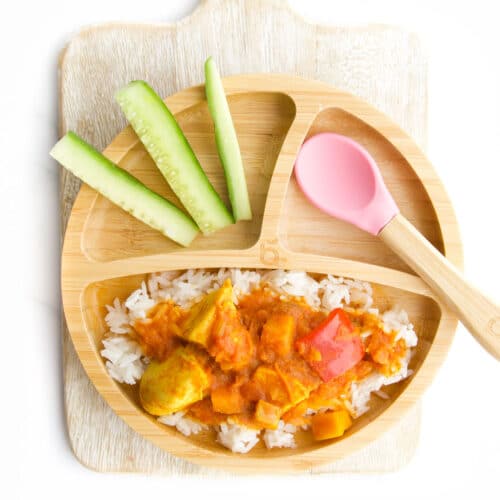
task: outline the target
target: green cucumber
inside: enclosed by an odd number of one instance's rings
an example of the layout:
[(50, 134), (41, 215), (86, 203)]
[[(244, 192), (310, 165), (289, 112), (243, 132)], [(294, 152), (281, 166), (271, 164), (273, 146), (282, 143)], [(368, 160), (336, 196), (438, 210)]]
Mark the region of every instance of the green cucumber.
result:
[(117, 92), (115, 96), (125, 115), (164, 177), (204, 234), (208, 234), (224, 227), (234, 222), (231, 214), (209, 181), (187, 140), (172, 114), (159, 96), (144, 81), (133, 81)]
[(210, 56), (205, 63), (205, 89), (209, 109), (215, 128), (215, 135), (218, 153), (224, 170), (232, 209), (235, 220), (250, 220), (252, 216), (251, 208), (239, 144), (220, 76), (214, 61)]
[(194, 221), (173, 204), (149, 189), (136, 178), (112, 162), (79, 137), (74, 132), (68, 132), (51, 150), (50, 155), (67, 169), (102, 195), (146, 224), (159, 231), (169, 238), (184, 246), (188, 246), (200, 231)]

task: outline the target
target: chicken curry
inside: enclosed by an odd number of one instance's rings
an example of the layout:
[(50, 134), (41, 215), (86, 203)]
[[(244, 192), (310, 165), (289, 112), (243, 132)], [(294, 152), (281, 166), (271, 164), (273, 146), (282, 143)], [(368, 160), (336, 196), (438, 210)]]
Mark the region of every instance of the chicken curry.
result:
[[(276, 429), (280, 420), (296, 425), (311, 425), (315, 439), (328, 439), (340, 436), (350, 427), (352, 410), (348, 403), (351, 384), (376, 370), (389, 375), (397, 371), (406, 351), (406, 343), (395, 339), (395, 332), (388, 333), (382, 328), (378, 317), (364, 311), (336, 309), (328, 313), (311, 308), (303, 299), (281, 296), (268, 287), (262, 287), (234, 301), (231, 281), (227, 280), (222, 287), (206, 295), (187, 311), (169, 301), (161, 302), (150, 310), (146, 318), (135, 322), (134, 334), (150, 361), (140, 381), (140, 401), (145, 410), (152, 415), (167, 415), (183, 410), (191, 418), (202, 423), (216, 425), (227, 421), (258, 429)], [(367, 337), (362, 334), (368, 330), (372, 333)]]

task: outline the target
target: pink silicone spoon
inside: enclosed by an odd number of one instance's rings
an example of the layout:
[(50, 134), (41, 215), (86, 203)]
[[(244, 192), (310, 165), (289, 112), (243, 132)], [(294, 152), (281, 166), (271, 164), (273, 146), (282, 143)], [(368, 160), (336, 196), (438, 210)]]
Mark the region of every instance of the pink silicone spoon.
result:
[(464, 280), (460, 272), (405, 218), (400, 214), (397, 206), (387, 189), (375, 161), (363, 147), (347, 137), (332, 133), (321, 133), (310, 138), (303, 144), (295, 164), (295, 173), (298, 184), (305, 195), (311, 202), (327, 214), (346, 221), (380, 238), (416, 272), (448, 307), (453, 310), (461, 321), (483, 347), (500, 361), (500, 307)]

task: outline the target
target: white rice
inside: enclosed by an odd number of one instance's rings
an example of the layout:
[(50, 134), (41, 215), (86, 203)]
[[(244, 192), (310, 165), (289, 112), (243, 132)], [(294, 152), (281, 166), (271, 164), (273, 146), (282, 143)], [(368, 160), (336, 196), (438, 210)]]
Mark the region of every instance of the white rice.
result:
[(293, 296), (304, 297), (307, 303), (314, 307), (319, 307), (321, 303), (319, 295), (320, 283), (306, 273), (299, 271), (294, 271), (276, 270), (267, 273), (264, 277), (264, 280), (274, 289), (279, 293), (283, 293)]
[(382, 314), (382, 319), (384, 330), (388, 333), (395, 330), (397, 333), (395, 340), (396, 341), (402, 338), (405, 342), (408, 348), (416, 346), (418, 342), (418, 338), (414, 330), (413, 324), (410, 323), (407, 312), (398, 308), (394, 308)]
[(145, 319), (147, 311), (156, 305), (157, 301), (153, 299), (149, 296), (147, 288), (145, 283), (143, 282), (140, 288), (132, 293), (125, 301), (125, 306), (128, 311), (129, 316), (132, 321), (136, 319)]
[(294, 425), (287, 424), (281, 419), (276, 430), (266, 430), (263, 435), (263, 439), (265, 444), (268, 449), (277, 447), (284, 448), (295, 448), (296, 446), (294, 434), (297, 429)]
[(133, 340), (120, 334), (119, 336), (111, 336), (103, 340), (104, 349), (101, 351), (101, 355), (106, 359), (106, 367), (111, 377), (121, 383), (134, 384), (141, 378), (148, 360), (143, 354), (142, 350), (139, 344)]
[(108, 313), (105, 317), (105, 320), (112, 333), (119, 334), (127, 334), (131, 332), (130, 321), (131, 321), (128, 313), (125, 304), (122, 304), (118, 298), (114, 298), (113, 306), (107, 305), (106, 306)]
[(246, 453), (252, 449), (259, 441), (259, 437), (260, 431), (236, 424), (228, 423), (222, 423), (219, 427), (219, 431), (217, 437), (218, 442), (235, 453)]
[(256, 286), (260, 283), (261, 277), (259, 273), (252, 271), (243, 271), (239, 269), (221, 269), (217, 272), (213, 272), (202, 270), (189, 270), (181, 274), (174, 272), (156, 273), (151, 275), (147, 284), (151, 297), (157, 301), (168, 299), (172, 300), (180, 306), (184, 308), (188, 307), (201, 298), (205, 294), (218, 288), (229, 278), (232, 282), (234, 293), (234, 298), (236, 303), (239, 296), (243, 294), (247, 294)]
[(412, 370), (407, 369), (412, 353), (409, 349), (406, 356), (401, 362), (401, 367), (399, 371), (392, 375), (388, 376), (382, 374), (378, 372), (372, 373), (362, 380), (351, 384), (351, 398), (350, 403), (352, 407), (354, 417), (356, 418), (368, 411), (371, 394), (379, 391), (382, 387), (396, 383), (406, 378), (412, 374)]
[(208, 426), (194, 421), (184, 416), (186, 412), (180, 411), (170, 415), (162, 416), (157, 419), (161, 423), (165, 424), (165, 425), (174, 427), (185, 436), (189, 436), (192, 434), (196, 435), (203, 430), (208, 428)]
[[(182, 273), (172, 271), (153, 274), (123, 302), (116, 298), (112, 305), (108, 305), (105, 320), (109, 330), (104, 339), (101, 354), (106, 360), (106, 367), (111, 377), (121, 383), (134, 384), (141, 378), (148, 360), (144, 355), (139, 344), (127, 336), (132, 332), (131, 326), (136, 319), (145, 318), (148, 310), (161, 301), (169, 299), (184, 308), (189, 307), (207, 293), (218, 288), (229, 278), (233, 285), (233, 299), (237, 303), (239, 297), (249, 293), (262, 282), (281, 295), (302, 296), (306, 302), (313, 307), (329, 311), (335, 308), (355, 307), (379, 316), (379, 310), (373, 307), (372, 289), (369, 283), (356, 280), (328, 275), (319, 281), (302, 271), (275, 270), (264, 272), (235, 269), (221, 269), (217, 271), (197, 270), (188, 270)], [(360, 382), (352, 384), (350, 401), (345, 401), (355, 418), (368, 411), (372, 392), (384, 398), (381, 387), (398, 382), (412, 374), (408, 364), (412, 354), (410, 349), (417, 344), (418, 338), (405, 310), (395, 308), (385, 312), (380, 316), (385, 332), (397, 331), (396, 340), (403, 338), (409, 350), (400, 370), (391, 376), (386, 376), (380, 373), (373, 373)], [(246, 453), (259, 442), (261, 432), (231, 423), (218, 426), (218, 442), (237, 453)], [(278, 429), (263, 432), (263, 441), (268, 448), (279, 447), (294, 447), (296, 427), (280, 422)], [(183, 411), (157, 419), (163, 424), (176, 427), (185, 436), (196, 434), (206, 427), (185, 417)], [(364, 339), (372, 333), (368, 330), (361, 334)]]

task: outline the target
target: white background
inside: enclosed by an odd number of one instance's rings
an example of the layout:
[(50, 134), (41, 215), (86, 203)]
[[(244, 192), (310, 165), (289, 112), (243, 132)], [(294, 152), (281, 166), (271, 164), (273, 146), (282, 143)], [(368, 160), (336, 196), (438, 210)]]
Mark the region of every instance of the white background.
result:
[[(461, 326), (447, 360), (425, 398), (420, 445), (412, 463), (396, 473), (380, 476), (367, 476), (239, 478), (221, 481), (211, 479), (98, 474), (82, 467), (72, 455), (66, 439), (62, 404), (58, 276), (58, 169), (46, 154), (57, 138), (56, 63), (58, 52), (81, 26), (111, 20), (134, 21), (174, 21), (192, 11), (198, 1), (104, 0), (54, 0), (32, 1), (12, 0), (3, 4), (0, 20), (0, 117), (2, 253), (4, 283), (1, 290), (4, 373), (1, 453), (0, 498), (114, 498), (198, 498), (203, 495), (225, 498), (249, 498), (273, 496), (296, 498), (389, 498), (454, 497), (498, 498), (498, 474), (500, 470), (500, 365), (482, 351)], [(291, 5), (310, 19), (325, 23), (352, 24), (375, 22), (403, 24), (421, 34), (429, 49), (431, 59), (428, 152), (454, 203), (464, 242), (466, 275), (490, 295), (498, 298), (499, 213), (500, 129), (500, 29), (494, 1), (292, 0)]]

